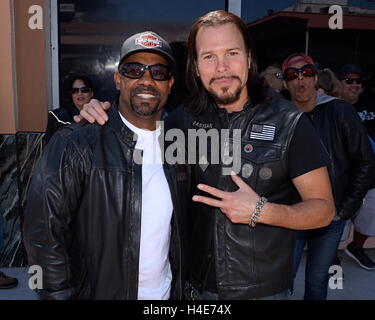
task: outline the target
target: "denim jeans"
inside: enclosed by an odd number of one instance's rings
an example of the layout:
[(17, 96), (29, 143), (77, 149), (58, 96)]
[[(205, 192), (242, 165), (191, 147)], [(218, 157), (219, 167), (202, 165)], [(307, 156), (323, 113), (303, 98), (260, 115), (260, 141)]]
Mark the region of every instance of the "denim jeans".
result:
[[(345, 225), (346, 221), (339, 219), (341, 220), (335, 220), (327, 227), (311, 230), (297, 231), (297, 239), (294, 253), (293, 270), (295, 279), (302, 256), (305, 245), (307, 244), (307, 251), (305, 275), (305, 287), (304, 300), (326, 300), (327, 296), (329, 277), (329, 268), (334, 262), (339, 244)], [(293, 292), (293, 283), (291, 287), (291, 292)]]

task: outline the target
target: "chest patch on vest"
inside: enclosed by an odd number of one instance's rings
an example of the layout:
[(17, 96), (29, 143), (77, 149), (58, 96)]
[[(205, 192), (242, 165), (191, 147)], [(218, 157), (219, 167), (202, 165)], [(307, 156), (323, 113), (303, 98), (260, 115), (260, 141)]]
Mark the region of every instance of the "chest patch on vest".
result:
[(193, 121), (192, 124), (192, 126), (197, 128), (204, 129), (212, 129), (213, 127), (213, 123), (202, 123), (198, 121)]
[(250, 139), (260, 140), (267, 141), (273, 141), (275, 136), (276, 128), (276, 126), (259, 124), (253, 124), (252, 127), (250, 134)]

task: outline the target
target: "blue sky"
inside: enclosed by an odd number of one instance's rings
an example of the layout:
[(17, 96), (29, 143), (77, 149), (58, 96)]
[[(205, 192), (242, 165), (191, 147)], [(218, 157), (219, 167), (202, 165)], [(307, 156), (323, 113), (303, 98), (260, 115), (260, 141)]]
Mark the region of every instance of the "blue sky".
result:
[[(242, 17), (246, 22), (250, 22), (267, 15), (267, 10), (272, 9), (275, 11), (279, 11), (292, 5), (299, 2), (298, 0), (265, 0), (261, 1), (251, 0), (242, 0)], [(349, 5), (362, 7), (364, 8), (375, 9), (375, 0), (349, 0), (348, 3)]]
[(242, 0), (242, 18), (248, 23), (267, 15), (267, 10), (272, 9), (275, 11), (279, 11), (294, 4), (298, 2), (298, 0), (265, 0), (261, 1), (251, 0)]
[[(115, 14), (117, 19), (123, 19), (129, 21), (141, 21), (145, 20), (150, 21), (158, 21), (163, 20), (179, 22), (191, 22), (203, 14), (209, 11), (225, 8), (225, 0), (142, 0), (139, 2), (127, 0), (108, 0), (107, 3), (117, 4), (121, 6), (121, 10), (118, 10)], [(298, 2), (298, 0), (242, 0), (242, 17), (246, 22), (250, 22), (256, 19), (267, 15), (267, 10), (272, 9), (277, 12)], [(359, 6), (367, 8), (375, 9), (375, 0), (349, 0), (349, 5)], [(100, 0), (92, 0), (95, 1), (102, 1)]]

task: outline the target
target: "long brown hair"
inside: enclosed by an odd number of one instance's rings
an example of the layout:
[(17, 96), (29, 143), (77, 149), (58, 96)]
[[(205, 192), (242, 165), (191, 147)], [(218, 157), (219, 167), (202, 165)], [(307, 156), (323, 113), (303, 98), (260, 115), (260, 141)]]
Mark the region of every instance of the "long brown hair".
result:
[(216, 10), (208, 13), (196, 20), (191, 29), (188, 40), (188, 54), (186, 80), (186, 84), (190, 92), (188, 103), (188, 107), (194, 115), (198, 115), (204, 112), (213, 101), (213, 99), (209, 93), (204, 87), (200, 79), (196, 73), (196, 61), (197, 57), (196, 48), (196, 37), (199, 30), (204, 27), (215, 27), (224, 25), (230, 23), (234, 24), (239, 30), (244, 40), (246, 51), (251, 53), (251, 64), (247, 84), (248, 93), (251, 98), (251, 102), (255, 105), (261, 103), (265, 100), (266, 92), (264, 81), (258, 76), (256, 59), (251, 36), (247, 27), (241, 18), (229, 12), (222, 10)]

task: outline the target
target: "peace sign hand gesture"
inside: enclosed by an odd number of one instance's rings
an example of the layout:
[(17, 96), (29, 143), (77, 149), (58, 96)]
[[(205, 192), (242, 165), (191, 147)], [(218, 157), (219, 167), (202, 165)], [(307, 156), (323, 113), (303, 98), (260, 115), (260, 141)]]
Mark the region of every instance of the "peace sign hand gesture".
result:
[[(197, 188), (219, 199), (214, 199), (210, 197), (194, 195), (193, 201), (203, 203), (220, 209), (228, 218), (232, 223), (243, 224), (248, 224), (257, 203), (260, 199), (259, 195), (255, 193), (253, 189), (238, 176), (233, 173), (231, 176), (233, 182), (240, 188), (234, 192), (226, 192), (216, 188), (202, 184), (198, 184)], [(261, 223), (261, 218), (257, 221)]]

